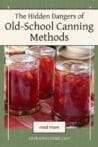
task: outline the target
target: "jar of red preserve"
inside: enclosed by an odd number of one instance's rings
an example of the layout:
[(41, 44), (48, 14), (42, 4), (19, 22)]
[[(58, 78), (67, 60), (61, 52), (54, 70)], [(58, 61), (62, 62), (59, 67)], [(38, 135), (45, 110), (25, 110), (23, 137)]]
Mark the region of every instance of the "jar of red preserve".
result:
[(6, 98), (5, 102), (7, 107), (6, 107), (9, 112), (10, 113), (14, 115), (18, 115), (31, 114), (39, 110), (40, 106), (39, 105), (39, 76), (39, 62), (37, 58), (33, 56), (22, 54), (20, 55), (14, 55), (7, 58), (6, 63), (5, 69), (6, 81)]
[(55, 50), (52, 48), (45, 46), (33, 46), (33, 47), (27, 50), (26, 49), (26, 54), (28, 54), (36, 56), (39, 58), (39, 65), (40, 63), (39, 68), (39, 91), (40, 99), (45, 99), (52, 96), (54, 91), (54, 78), (55, 62)]
[(89, 119), (89, 105), (91, 93), (90, 87), (91, 79), (91, 66), (88, 64), (80, 61), (74, 60), (69, 60), (67, 61), (59, 62), (56, 64), (55, 79), (54, 98), (54, 103), (53, 116), (55, 120), (61, 120), (66, 121), (67, 125), (71, 125), (80, 126), (84, 124), (84, 123), (88, 123)]

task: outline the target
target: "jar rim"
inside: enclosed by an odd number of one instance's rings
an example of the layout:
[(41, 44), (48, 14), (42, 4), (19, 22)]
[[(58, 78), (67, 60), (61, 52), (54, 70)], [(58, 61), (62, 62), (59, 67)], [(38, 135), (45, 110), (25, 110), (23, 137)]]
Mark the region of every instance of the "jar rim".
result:
[(49, 54), (54, 55), (55, 55), (55, 51), (52, 47), (42, 46), (34, 46), (32, 47), (27, 49), (25, 52), (27, 54), (33, 55), (34, 54), (38, 56), (43, 55), (51, 55)]
[(6, 58), (7, 64), (7, 65), (15, 63), (21, 63), (30, 62), (34, 63), (38, 62), (38, 58), (35, 56), (28, 55), (24, 54), (16, 54), (18, 55), (13, 55), (9, 57)]
[(75, 60), (66, 60), (68, 61), (64, 61), (58, 62), (56, 64), (56, 69), (60, 71), (64, 71), (73, 73), (78, 72), (87, 72), (91, 70), (91, 65), (87, 64), (89, 63), (84, 63), (83, 61)]

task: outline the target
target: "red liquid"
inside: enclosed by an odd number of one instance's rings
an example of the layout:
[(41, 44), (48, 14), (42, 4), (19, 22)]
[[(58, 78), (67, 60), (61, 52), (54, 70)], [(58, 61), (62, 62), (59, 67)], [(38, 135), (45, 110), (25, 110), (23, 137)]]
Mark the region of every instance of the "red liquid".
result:
[(90, 75), (87, 73), (68, 73), (60, 71), (56, 71), (55, 80), (54, 103), (54, 113), (59, 116), (61, 120), (70, 121), (76, 121), (80, 122), (82, 121), (88, 116), (89, 112), (89, 105), (88, 107), (89, 101), (90, 83)]
[(40, 89), (39, 87), (40, 91), (40, 98), (44, 99), (45, 98), (49, 97), (49, 95), (53, 94), (54, 86), (54, 65), (55, 67), (54, 63), (55, 65), (54, 61), (54, 57), (50, 56), (42, 55), (40, 58), (40, 69), (39, 80), (40, 81), (39, 84)]
[[(17, 111), (21, 110), (25, 111), (29, 110), (33, 108), (38, 104), (39, 100), (38, 82), (38, 69), (34, 67), (32, 67), (32, 63), (21, 63), (17, 64), (13, 64), (8, 67), (6, 67), (6, 104), (8, 101), (8, 97), (9, 99), (9, 103), (10, 109)], [(9, 77), (9, 84), (8, 81), (8, 75)]]

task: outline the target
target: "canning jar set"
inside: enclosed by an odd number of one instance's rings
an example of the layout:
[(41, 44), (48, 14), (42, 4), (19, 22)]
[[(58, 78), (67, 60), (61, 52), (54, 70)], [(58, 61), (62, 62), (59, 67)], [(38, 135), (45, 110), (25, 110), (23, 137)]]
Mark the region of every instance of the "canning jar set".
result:
[(31, 114), (40, 110), (40, 102), (41, 100), (45, 100), (48, 98), (53, 97), (54, 101), (54, 105), (51, 116), (52, 115), (54, 120), (61, 120), (66, 121), (69, 126), (70, 122), (71, 122), (75, 125), (82, 123), (89, 117), (89, 101), (91, 93), (90, 87), (91, 81), (91, 66), (87, 63), (77, 60), (69, 60), (56, 62), (55, 59), (55, 50), (52, 48), (45, 46), (34, 46), (27, 49), (26, 48), (25, 54), (17, 54), (10, 56), (6, 58), (5, 74), (6, 96), (5, 103), (9, 109), (10, 114), (17, 115), (17, 116), (27, 114)]

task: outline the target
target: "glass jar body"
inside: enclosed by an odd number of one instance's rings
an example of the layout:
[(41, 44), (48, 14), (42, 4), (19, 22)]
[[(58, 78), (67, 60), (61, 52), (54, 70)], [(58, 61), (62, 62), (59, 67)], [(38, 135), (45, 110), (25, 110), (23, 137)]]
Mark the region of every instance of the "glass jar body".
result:
[(30, 54), (38, 57), (39, 59), (39, 91), (40, 99), (44, 99), (48, 98), (52, 96), (54, 92), (54, 78), (55, 62), (55, 50), (51, 48), (44, 46), (35, 46), (33, 47), (29, 50), (26, 51), (26, 54)]
[(8, 108), (9, 106), (9, 112), (12, 114), (16, 115), (20, 115), (29, 114), (34, 112), (38, 109), (39, 109), (39, 73), (39, 65), (38, 61), (35, 57), (31, 57), (26, 55), (13, 55), (12, 57), (8, 58), (8, 61), (5, 61), (9, 64), (5, 66), (6, 85), (6, 102)]
[[(81, 125), (86, 121), (88, 121), (89, 111), (89, 106), (90, 88), (90, 83), (91, 75), (89, 71), (89, 67), (84, 68), (89, 65), (82, 64), (82, 62), (78, 63), (78, 61), (70, 61), (70, 60), (62, 64), (66, 65), (67, 63), (67, 68), (69, 69), (62, 69), (61, 67), (61, 63), (56, 66), (55, 78), (55, 82), (54, 99), (54, 107), (53, 114), (58, 117), (58, 119), (64, 120), (66, 121), (68, 125)], [(72, 70), (68, 70), (72, 67), (70, 67), (71, 63), (74, 68), (76, 68), (77, 68), (77, 65), (76, 64), (81, 64), (80, 66), (83, 68), (82, 71), (78, 71), (77, 69)], [(60, 71), (58, 68), (59, 66), (61, 69)], [(76, 66), (76, 67), (73, 65), (75, 64)]]

